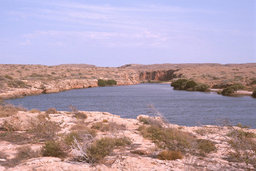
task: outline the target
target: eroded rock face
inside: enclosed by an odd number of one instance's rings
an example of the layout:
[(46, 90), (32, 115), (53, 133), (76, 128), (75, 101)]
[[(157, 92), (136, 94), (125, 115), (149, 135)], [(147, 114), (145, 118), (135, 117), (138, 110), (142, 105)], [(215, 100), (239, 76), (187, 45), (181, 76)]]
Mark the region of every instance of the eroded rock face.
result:
[(169, 81), (173, 79), (173, 78), (177, 78), (178, 77), (175, 73), (176, 70), (161, 70), (157, 71), (146, 71), (140, 72), (140, 80), (145, 81), (149, 80), (160, 81)]
[[(70, 155), (62, 159), (54, 157), (36, 157), (24, 160), (16, 166), (9, 168), (6, 166), (1, 166), (0, 169), (12, 171), (17, 170), (31, 170), (41, 171), (45, 170), (49, 171), (62, 170), (128, 170), (171, 170), (175, 171), (180, 170), (245, 170), (251, 170), (255, 169), (251, 164), (247, 164), (244, 162), (228, 162), (225, 158), (232, 149), (228, 142), (231, 138), (226, 135), (233, 129), (242, 129), (237, 127), (236, 128), (213, 126), (188, 127), (171, 124), (166, 123), (166, 127), (174, 128), (191, 134), (199, 139), (203, 139), (212, 141), (218, 149), (204, 156), (199, 156), (191, 154), (184, 154), (183, 159), (171, 160), (159, 160), (153, 155), (157, 148), (157, 145), (150, 140), (144, 138), (138, 130), (139, 126), (147, 126), (140, 121), (140, 117), (151, 118), (144, 115), (138, 116), (138, 119), (124, 119), (119, 116), (104, 112), (96, 112), (78, 111), (87, 116), (87, 119), (77, 119), (75, 113), (62, 111), (57, 113), (48, 115), (46, 119), (59, 125), (61, 129), (58, 133), (60, 139), (71, 131), (73, 126), (78, 124), (89, 128), (94, 124), (99, 122), (108, 123), (114, 123), (118, 125), (123, 125), (119, 129), (115, 129), (110, 131), (97, 131), (96, 139), (99, 139), (103, 137), (119, 137), (126, 136), (131, 140), (132, 144), (129, 146), (115, 150), (111, 155), (106, 156), (103, 163), (92, 165), (88, 163), (74, 161)], [(33, 144), (18, 144), (0, 139), (0, 165), (5, 161), (15, 157), (18, 148), (28, 145), (34, 149), (40, 149), (44, 142), (33, 142)], [(30, 126), (29, 121), (32, 118), (38, 117), (38, 115), (45, 115), (45, 112), (37, 113), (32, 113), (23, 111), (3, 119), (10, 124), (16, 125), (18, 130), (27, 130)], [(256, 129), (243, 129), (243, 131), (254, 133), (256, 133)], [(144, 151), (143, 154), (130, 152), (135, 150)]]

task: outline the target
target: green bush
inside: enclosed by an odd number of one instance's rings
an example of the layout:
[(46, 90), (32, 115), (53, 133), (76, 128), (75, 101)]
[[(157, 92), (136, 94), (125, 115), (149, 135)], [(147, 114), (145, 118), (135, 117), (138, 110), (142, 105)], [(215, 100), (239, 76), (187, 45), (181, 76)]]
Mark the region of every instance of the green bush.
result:
[(191, 80), (189, 81), (187, 81), (185, 88), (187, 90), (191, 89), (192, 91), (197, 85), (197, 83), (195, 81)]
[(81, 139), (81, 138), (77, 132), (73, 131), (71, 132), (65, 136), (64, 140), (65, 144), (69, 145), (70, 146), (74, 143), (74, 139), (77, 139), (79, 142)]
[(102, 87), (109, 86), (117, 85), (117, 82), (114, 80), (107, 80), (99, 79), (98, 82), (98, 86)]
[(161, 148), (170, 150), (175, 151), (181, 151), (183, 152), (190, 148), (195, 139), (191, 134), (183, 132), (177, 129), (173, 128), (165, 128), (152, 125), (154, 126), (143, 126), (139, 127), (139, 130), (144, 138), (147, 138), (153, 141), (157, 146)]
[(222, 90), (221, 94), (225, 96), (229, 96), (233, 95), (235, 91), (232, 87), (227, 87), (229, 88), (226, 88)]
[(225, 96), (230, 96), (234, 95), (235, 91), (242, 89), (244, 89), (244, 86), (241, 84), (240, 84), (236, 83), (238, 84), (233, 84), (223, 89), (224, 90), (220, 93)]
[(256, 98), (256, 89), (255, 89), (252, 94), (252, 97), (255, 98)]
[(128, 145), (132, 144), (131, 143), (131, 141), (127, 138), (126, 137), (122, 138), (110, 138), (106, 137), (106, 138), (99, 139), (94, 142), (90, 147), (88, 147), (87, 151), (89, 158), (90, 161), (94, 163), (96, 163), (100, 161), (106, 156), (108, 155), (117, 147)]
[(174, 87), (175, 90), (184, 90), (188, 81), (187, 79), (180, 79), (178, 80), (177, 80), (171, 83), (171, 86)]
[(60, 144), (54, 141), (50, 141), (46, 142), (44, 146), (42, 148), (42, 155), (45, 156), (60, 157), (65, 157), (65, 154), (60, 145)]
[(178, 80), (177, 80), (173, 82), (172, 82), (171, 86), (174, 87), (175, 90), (181, 90), (196, 91), (201, 91), (203, 92), (208, 91), (209, 87), (208, 85), (204, 84), (196, 83), (195, 81), (191, 80), (184, 79), (180, 79)]
[(209, 86), (205, 84), (199, 84), (195, 87), (195, 91), (199, 91), (204, 92), (209, 91)]

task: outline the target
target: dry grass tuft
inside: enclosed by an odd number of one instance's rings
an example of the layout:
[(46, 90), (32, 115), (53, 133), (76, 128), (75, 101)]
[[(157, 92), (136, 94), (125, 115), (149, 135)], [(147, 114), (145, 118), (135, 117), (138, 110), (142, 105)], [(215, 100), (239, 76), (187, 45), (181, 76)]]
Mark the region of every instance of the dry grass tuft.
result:
[(217, 148), (216, 148), (214, 143), (212, 141), (203, 139), (198, 139), (197, 142), (197, 148), (199, 149), (199, 153), (203, 156), (205, 156), (205, 154), (212, 152), (217, 150)]
[(21, 107), (18, 107), (11, 104), (1, 104), (0, 107), (0, 117), (8, 117), (14, 115), (18, 113), (18, 111), (25, 111), (27, 110)]
[(48, 120), (47, 119), (45, 116), (41, 115), (38, 116), (38, 120), (37, 122), (31, 121), (31, 128), (28, 132), (32, 134), (34, 138), (35, 139), (40, 141), (41, 140), (45, 141), (46, 140), (54, 140), (56, 137), (57, 133), (60, 129), (60, 126), (55, 122)]
[(56, 109), (57, 108), (50, 108), (44, 113), (49, 114), (57, 114), (58, 113)]
[(41, 111), (37, 109), (32, 109), (28, 112), (33, 113), (40, 113)]
[(104, 132), (110, 131), (112, 132), (118, 130), (125, 130), (126, 128), (126, 126), (125, 125), (121, 125), (114, 122), (96, 122), (98, 123), (94, 123), (91, 128), (94, 129)]
[(229, 143), (232, 148), (232, 152), (230, 152), (227, 158), (228, 161), (235, 162), (245, 162), (246, 164), (250, 164), (254, 166), (256, 169), (256, 136), (255, 134), (250, 132), (246, 132), (241, 129), (235, 130), (237, 129), (233, 129), (228, 135), (231, 139), (229, 142)]
[(183, 157), (182, 153), (179, 151), (175, 151), (163, 150), (165, 151), (161, 151), (157, 156), (158, 159), (163, 160), (171, 160), (182, 159)]

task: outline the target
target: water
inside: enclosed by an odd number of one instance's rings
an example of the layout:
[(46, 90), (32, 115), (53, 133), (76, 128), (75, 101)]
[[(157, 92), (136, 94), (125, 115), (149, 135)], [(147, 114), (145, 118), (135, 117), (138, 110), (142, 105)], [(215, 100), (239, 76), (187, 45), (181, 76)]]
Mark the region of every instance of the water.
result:
[(137, 115), (142, 114), (152, 115), (153, 111), (149, 105), (153, 106), (157, 110), (167, 119), (172, 123), (190, 126), (212, 124), (221, 124), (224, 120), (228, 120), (232, 124), (242, 123), (242, 124), (251, 126), (252, 128), (256, 128), (256, 100), (248, 96), (240, 97), (226, 97), (212, 93), (177, 91), (172, 89), (169, 84), (141, 84), (137, 85), (112, 87), (102, 87), (83, 89), (72, 90), (64, 92), (51, 94), (44, 94), (36, 96), (29, 96), (18, 99), (5, 100), (8, 102), (17, 105), (21, 105), (28, 109), (37, 108), (35, 109), (46, 110), (49, 108), (54, 107), (58, 110), (70, 110), (68, 105), (72, 105), (76, 107), (80, 110), (91, 111), (104, 111), (119, 115), (126, 118), (136, 118)]

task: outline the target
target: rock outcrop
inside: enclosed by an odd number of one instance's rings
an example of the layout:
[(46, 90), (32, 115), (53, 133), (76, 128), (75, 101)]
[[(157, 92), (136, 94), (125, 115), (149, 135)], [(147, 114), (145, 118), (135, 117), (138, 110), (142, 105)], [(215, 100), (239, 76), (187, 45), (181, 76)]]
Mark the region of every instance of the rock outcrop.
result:
[[(44, 143), (43, 141), (35, 141), (21, 140), (18, 142), (15, 141), (20, 134), (25, 136), (31, 132), (24, 131), (31, 125), (25, 120), (31, 120), (31, 118), (38, 118), (39, 115), (46, 116), (45, 112), (32, 113), (22, 111), (13, 116), (0, 119), (5, 121), (11, 126), (17, 127), (17, 121), (20, 120), (21, 124), (21, 128), (11, 133), (5, 131), (3, 122), (0, 122), (0, 134), (2, 138), (0, 140), (0, 170), (4, 170), (13, 171), (18, 170), (22, 171), (33, 170), (41, 171), (64, 170), (131, 170), (174, 170), (172, 171), (182, 170), (255, 170), (255, 166), (250, 163), (246, 163), (246, 160), (236, 161), (232, 161), (228, 160), (228, 154), (234, 150), (228, 141), (232, 140), (229, 134), (235, 130), (247, 132), (246, 135), (255, 135), (256, 129), (251, 129), (223, 126), (212, 126), (188, 127), (165, 123), (167, 127), (187, 133), (192, 135), (199, 140), (208, 140), (214, 143), (216, 150), (204, 155), (197, 155), (194, 153), (183, 152), (183, 159), (169, 160), (161, 160), (156, 157), (159, 150), (160, 150), (156, 143), (142, 136), (138, 128), (147, 126), (141, 118), (152, 119), (157, 119), (153, 122), (158, 122), (159, 118), (153, 118), (146, 116), (138, 116), (138, 119), (128, 119), (120, 118), (119, 116), (104, 112), (94, 112), (78, 111), (88, 117), (84, 119), (80, 119), (76, 117), (77, 114), (73, 112), (61, 112), (49, 114), (47, 120), (59, 125), (61, 129), (58, 132), (58, 139), (60, 140), (73, 130), (74, 126), (78, 127), (80, 131), (85, 128), (92, 128), (95, 123), (108, 124), (113, 124), (112, 126), (122, 125), (122, 127), (106, 130), (96, 130), (96, 135), (95, 139), (99, 139), (103, 137), (121, 137), (126, 136), (131, 140), (131, 144), (126, 147), (115, 150), (100, 163), (91, 164), (85, 161), (81, 162), (73, 159), (71, 152), (68, 156), (60, 158), (56, 157), (44, 157), (42, 156), (28, 157), (24, 155), (25, 158), (17, 159), (18, 150), (23, 147), (28, 145), (35, 150), (40, 150)], [(12, 134), (17, 137), (11, 138)], [(254, 154), (250, 158), (255, 158)], [(14, 160), (16, 164), (10, 162)], [(11, 120), (15, 117), (15, 121)]]

